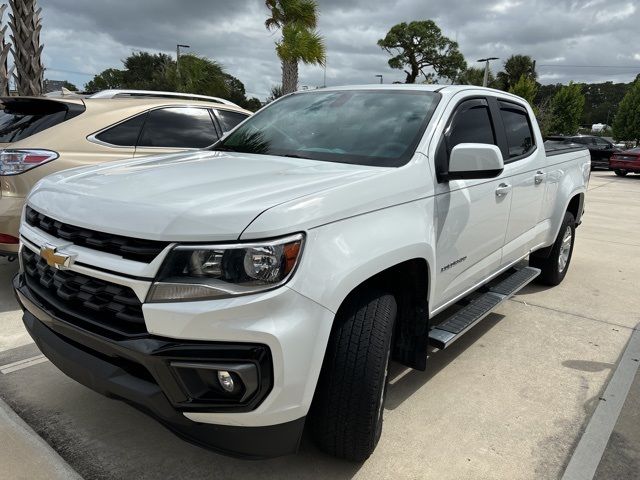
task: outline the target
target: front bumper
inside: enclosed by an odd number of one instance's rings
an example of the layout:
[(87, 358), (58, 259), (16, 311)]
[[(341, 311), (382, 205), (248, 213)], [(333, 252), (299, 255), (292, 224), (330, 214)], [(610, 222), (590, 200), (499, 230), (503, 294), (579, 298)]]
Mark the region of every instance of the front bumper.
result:
[(640, 172), (640, 161), (618, 161), (612, 160), (610, 163), (610, 170), (625, 170), (631, 172), (636, 173)]
[(192, 443), (226, 454), (250, 458), (272, 457), (296, 452), (304, 425), (304, 417), (280, 424), (263, 426), (244, 426), (218, 425), (190, 420), (184, 413), (207, 416), (209, 411), (221, 412), (219, 405), (215, 408), (187, 397), (170, 365), (177, 360), (224, 362), (234, 361), (253, 362), (258, 366), (262, 391), (255, 395), (255, 404), (226, 407), (223, 411), (236, 412), (255, 408), (269, 392), (273, 380), (268, 378), (272, 371), (269, 347), (257, 344), (231, 344), (227, 342), (204, 342), (168, 339), (151, 335), (118, 340), (106, 338), (75, 326), (47, 311), (17, 275), (12, 282), (24, 314), (23, 319), (27, 329), (44, 355), (69, 377), (106, 396), (122, 400), (154, 417), (179, 436)]

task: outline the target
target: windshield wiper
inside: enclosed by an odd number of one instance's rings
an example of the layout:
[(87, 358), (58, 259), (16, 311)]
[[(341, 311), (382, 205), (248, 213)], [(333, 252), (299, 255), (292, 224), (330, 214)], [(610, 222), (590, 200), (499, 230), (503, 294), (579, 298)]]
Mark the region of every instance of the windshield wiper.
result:
[(309, 159), (311, 158), (295, 154), (283, 154), (279, 156), (294, 158), (305, 159)]

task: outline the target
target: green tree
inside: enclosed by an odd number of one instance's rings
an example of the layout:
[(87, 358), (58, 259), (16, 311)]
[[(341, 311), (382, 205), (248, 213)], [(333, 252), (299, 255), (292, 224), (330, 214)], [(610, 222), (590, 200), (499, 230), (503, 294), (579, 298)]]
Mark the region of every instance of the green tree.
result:
[(258, 110), (262, 107), (262, 103), (258, 98), (254, 97), (247, 99), (239, 106), (241, 106), (250, 111), (254, 112)]
[[(431, 20), (404, 22), (393, 26), (383, 39), (378, 40), (378, 45), (392, 56), (388, 61), (390, 67), (396, 69), (403, 69), (406, 74), (405, 83), (415, 83), (418, 76), (422, 73), (427, 81), (432, 81), (437, 77), (455, 81), (466, 69), (466, 63), (458, 48), (458, 44), (443, 35), (439, 27)], [(424, 71), (430, 67), (434, 73)]]
[(614, 135), (619, 140), (630, 140), (635, 141), (637, 146), (640, 139), (640, 79), (636, 79), (629, 90), (624, 97), (619, 106), (613, 123)]
[(282, 85), (275, 85), (271, 87), (269, 97), (267, 97), (267, 102), (269, 103), (279, 98), (284, 95), (284, 91), (283, 90)]
[(78, 88), (74, 84), (70, 82), (65, 80), (63, 83), (63, 88), (66, 88), (67, 90), (77, 92), (78, 90)]
[[(189, 54), (180, 56), (180, 84), (178, 88), (175, 63), (166, 66), (165, 77), (164, 81), (167, 85), (166, 90), (174, 89), (184, 93), (189, 93), (228, 98), (230, 90), (229, 76), (220, 65), (215, 61), (192, 54)], [(153, 88), (159, 90), (161, 88)]]
[(113, 68), (108, 68), (99, 74), (94, 76), (94, 78), (85, 85), (85, 91), (90, 92), (97, 92), (103, 90), (110, 89), (125, 88), (124, 72), (121, 70)]
[(266, 0), (265, 4), (269, 10), (271, 15), (265, 22), (265, 27), (269, 30), (281, 29), (282, 37), (276, 44), (276, 52), (281, 61), (282, 69), (282, 87), (285, 94), (297, 90), (298, 80), (298, 63), (324, 65), (326, 57), (326, 51), (324, 41), (316, 30), (317, 22), (317, 3), (313, 0)]
[[(484, 81), (484, 68), (473, 67), (469, 67), (462, 73), (457, 81), (462, 85), (469, 85), (482, 86)], [(495, 78), (490, 69), (489, 71), (488, 78), (488, 86), (491, 87), (495, 84)]]
[(585, 101), (584, 95), (582, 94), (580, 85), (570, 82), (569, 85), (561, 87), (551, 100), (550, 105), (550, 115), (548, 131), (555, 134), (563, 134), (572, 135), (576, 133), (579, 127)]
[[(123, 80), (127, 88), (134, 89), (157, 90), (170, 90), (175, 89), (175, 75), (171, 77), (171, 73), (175, 71), (175, 61), (168, 55), (162, 53), (156, 54), (152, 54), (148, 52), (135, 52), (125, 59), (123, 63), (125, 67)], [(182, 67), (182, 58), (181, 60), (181, 69)]]
[(538, 88), (537, 82), (534, 79), (527, 75), (522, 75), (518, 81), (509, 89), (509, 92), (519, 96), (523, 98), (532, 105), (536, 96)]
[(537, 78), (537, 73), (535, 70), (535, 63), (529, 55), (512, 55), (504, 62), (504, 71), (499, 72), (497, 75), (497, 79), (499, 83), (499, 87), (503, 90), (508, 91), (518, 82), (523, 75), (534, 80)]

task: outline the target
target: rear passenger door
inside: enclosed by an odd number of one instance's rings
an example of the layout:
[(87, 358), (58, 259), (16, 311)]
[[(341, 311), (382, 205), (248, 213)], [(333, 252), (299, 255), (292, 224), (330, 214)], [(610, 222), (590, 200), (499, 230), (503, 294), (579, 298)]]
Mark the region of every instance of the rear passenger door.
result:
[[(436, 282), (435, 293), (432, 303), (432, 309), (436, 309), (475, 287), (500, 268), (501, 256), (509, 215), (511, 196), (503, 178), (501, 174), (494, 178), (444, 181), (439, 175), (436, 187)], [(438, 139), (436, 150), (429, 155), (434, 155), (436, 172), (448, 171), (449, 156), (454, 146), (463, 143), (481, 143), (498, 145), (494, 116), (485, 97), (474, 97), (462, 101), (455, 106)]]
[(511, 188), (511, 212), (506, 232), (502, 263), (505, 265), (519, 259), (540, 242), (546, 232), (547, 227), (541, 218), (546, 182), (546, 157), (541, 139), (536, 138), (530, 113), (522, 104), (511, 101), (492, 99), (499, 114), (503, 138), (501, 147), (505, 164), (504, 179)]
[(156, 154), (172, 153), (192, 149), (198, 149), (208, 147), (221, 137), (214, 123), (210, 109), (198, 107), (166, 107), (149, 111), (135, 150), (135, 157)]

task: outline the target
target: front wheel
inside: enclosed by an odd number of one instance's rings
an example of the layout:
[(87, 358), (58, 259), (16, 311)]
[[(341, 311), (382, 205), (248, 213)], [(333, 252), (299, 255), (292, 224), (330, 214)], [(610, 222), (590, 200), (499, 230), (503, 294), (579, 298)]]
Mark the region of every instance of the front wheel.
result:
[(353, 461), (362, 462), (369, 457), (377, 445), (382, 429), (384, 400), (386, 392), (391, 343), (397, 308), (393, 295), (375, 291), (362, 291), (357, 293), (341, 307), (335, 319), (336, 325), (331, 334), (310, 414), (310, 427), (316, 444), (328, 454)]
[(566, 212), (558, 235), (547, 257), (541, 257), (539, 252), (534, 252), (530, 258), (530, 265), (541, 270), (540, 275), (536, 278), (537, 282), (547, 285), (555, 286), (561, 283), (567, 273), (571, 259), (575, 240), (575, 219), (572, 213)]
[(628, 171), (627, 170), (619, 169), (615, 169), (614, 172), (617, 176), (623, 177), (627, 175), (628, 173)]

